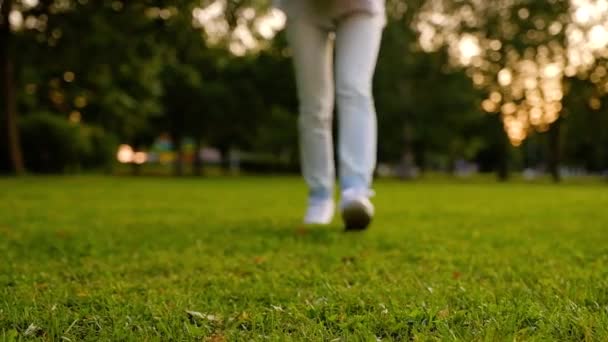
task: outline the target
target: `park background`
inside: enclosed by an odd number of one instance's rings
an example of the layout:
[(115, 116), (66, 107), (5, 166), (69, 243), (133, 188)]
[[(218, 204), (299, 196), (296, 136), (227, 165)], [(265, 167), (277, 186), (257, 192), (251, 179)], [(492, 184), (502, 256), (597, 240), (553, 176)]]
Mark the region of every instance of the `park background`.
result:
[(495, 341), (502, 340), (608, 341), (608, 194), (605, 181), (608, 168), (608, 0), (387, 0), (387, 23), (374, 85), (379, 124), (379, 165), (375, 185), (377, 214), (369, 232), (346, 235), (338, 218), (328, 227), (300, 226), (307, 191), (298, 174), (297, 103), (289, 50), (282, 30), (286, 18), (266, 1), (240, 0), (153, 1), (149, 0), (1, 0), (0, 23), (0, 174), (0, 341), (194, 340), (217, 341), (248, 340), (376, 341), (429, 340)]
[[(4, 1), (1, 59), (3, 72), (1, 169), (7, 172), (73, 173), (91, 170), (107, 172), (116, 171), (118, 145), (124, 145), (119, 160), (145, 167), (134, 167), (132, 172), (203, 175), (206, 164), (225, 171), (298, 172), (297, 103), (289, 51), (282, 30), (286, 18), (264, 1), (134, 1)], [(410, 178), (433, 171), (461, 174), (496, 172), (504, 180), (512, 170), (532, 177), (548, 173), (557, 181), (561, 175), (603, 175), (608, 169), (608, 131), (606, 109), (608, 37), (606, 2), (600, 1), (500, 1), (494, 4), (472, 1), (387, 1), (388, 19), (374, 85), (380, 128), (379, 154), (380, 174)]]

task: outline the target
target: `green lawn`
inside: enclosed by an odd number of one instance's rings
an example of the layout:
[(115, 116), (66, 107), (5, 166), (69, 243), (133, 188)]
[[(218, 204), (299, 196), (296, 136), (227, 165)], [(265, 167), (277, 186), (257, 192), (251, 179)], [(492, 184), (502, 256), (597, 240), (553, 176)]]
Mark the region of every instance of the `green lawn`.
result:
[(608, 186), (600, 183), (554, 185), (542, 184), (451, 183), (446, 181), (407, 183), (384, 181), (377, 183), (377, 217), (370, 232), (344, 234), (338, 221), (330, 227), (302, 228), (298, 224), (305, 198), (303, 186), (298, 178), (237, 178), (201, 179), (76, 177), (0, 179), (0, 340), (38, 339), (71, 341), (92, 340), (315, 340), (334, 341), (369, 340), (583, 340), (608, 341)]

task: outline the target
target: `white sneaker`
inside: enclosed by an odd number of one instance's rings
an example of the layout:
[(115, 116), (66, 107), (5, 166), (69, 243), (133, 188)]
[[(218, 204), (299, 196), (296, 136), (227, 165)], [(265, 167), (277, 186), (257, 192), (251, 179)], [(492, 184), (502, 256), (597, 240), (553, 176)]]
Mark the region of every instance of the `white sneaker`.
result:
[(342, 192), (342, 197), (340, 207), (343, 220), (347, 231), (354, 231), (365, 230), (369, 225), (374, 215), (375, 209), (369, 198), (374, 196), (375, 193), (371, 190), (367, 189), (356, 189), (348, 189)]
[(311, 225), (326, 225), (330, 223), (333, 219), (334, 214), (335, 210), (335, 205), (333, 199), (322, 200), (318, 200), (310, 199), (308, 204), (308, 208), (305, 215), (304, 220), (304, 224)]

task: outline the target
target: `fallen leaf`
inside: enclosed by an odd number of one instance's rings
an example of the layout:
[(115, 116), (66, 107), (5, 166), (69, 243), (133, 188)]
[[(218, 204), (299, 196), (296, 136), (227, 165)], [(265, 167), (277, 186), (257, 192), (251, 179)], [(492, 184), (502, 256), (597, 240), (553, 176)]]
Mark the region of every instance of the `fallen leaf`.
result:
[(69, 237), (71, 234), (68, 232), (64, 230), (58, 230), (56, 231), (55, 232), (55, 236), (61, 239), (65, 239)]
[(301, 236), (305, 236), (309, 234), (310, 232), (310, 231), (307, 227), (303, 226), (300, 226), (296, 228), (295, 233), (296, 235)]
[(263, 256), (256, 256), (254, 259), (254, 263), (259, 265), (264, 263), (266, 262), (266, 258)]
[(213, 322), (221, 320), (216, 315), (203, 313), (195, 311), (186, 310), (186, 312), (189, 316), (191, 319), (196, 318), (203, 320), (207, 320)]
[(440, 319), (444, 319), (448, 317), (449, 315), (449, 310), (450, 309), (446, 308), (437, 313), (437, 317)]
[(350, 256), (344, 256), (346, 257), (342, 257), (342, 259), (341, 259), (343, 263), (354, 263), (356, 259), (354, 258), (356, 257)]
[(48, 284), (46, 283), (36, 283), (35, 286), (37, 289), (43, 290), (48, 288)]
[(214, 334), (206, 339), (206, 341), (211, 342), (224, 342), (228, 340), (222, 335), (218, 334)]
[(41, 336), (43, 333), (42, 328), (35, 325), (36, 324), (31, 323), (28, 327), (24, 333), (24, 336)]
[(8, 236), (9, 232), (10, 234), (12, 230), (10, 227), (6, 226), (0, 226), (0, 233), (6, 233)]
[(205, 319), (206, 317), (206, 316), (199, 312), (186, 310), (186, 313), (192, 318), (196, 318)]
[(452, 278), (455, 280), (461, 279), (460, 278), (462, 274), (459, 272), (456, 271), (452, 273)]

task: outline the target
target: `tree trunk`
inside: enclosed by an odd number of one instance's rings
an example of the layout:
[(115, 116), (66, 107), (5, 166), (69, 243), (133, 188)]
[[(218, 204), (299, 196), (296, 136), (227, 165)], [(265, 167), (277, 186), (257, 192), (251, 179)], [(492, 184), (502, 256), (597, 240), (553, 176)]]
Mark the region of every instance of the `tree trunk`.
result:
[(193, 174), (196, 176), (201, 176), (203, 173), (203, 161), (200, 155), (201, 147), (202, 149), (201, 139), (197, 138), (195, 142), (195, 148), (193, 160)]
[(506, 132), (505, 132), (501, 122), (501, 128), (499, 146), (499, 153), (497, 169), (497, 177), (499, 181), (503, 182), (508, 180), (509, 176), (509, 169), (508, 165), (509, 161), (509, 154), (510, 142)]
[(220, 145), (219, 148), (221, 156), (221, 163), (220, 161), (221, 172), (225, 175), (229, 175), (230, 173), (230, 167), (231, 163), (230, 156), (230, 149), (229, 147), (224, 145)]
[[(142, 165), (137, 163), (133, 160), (130, 163), (132, 176), (141, 176), (142, 172)], [(131, 143), (131, 146), (133, 146), (133, 153), (136, 153), (140, 151), (140, 148), (138, 143), (134, 141), (134, 142)]]
[(11, 32), (9, 18), (12, 6), (12, 0), (4, 0), (2, 4), (0, 22), (0, 67), (2, 70), (2, 84), (1, 88), (3, 100), (3, 105), (6, 140), (11, 167), (16, 174), (22, 174), (25, 170), (19, 136), (17, 120), (16, 95), (11, 54)]
[(398, 167), (397, 172), (398, 177), (404, 180), (408, 180), (416, 178), (417, 174), (416, 169), (412, 138), (413, 134), (411, 125), (409, 123), (406, 115), (405, 122), (403, 126), (403, 147), (401, 159), (400, 163)]
[(174, 176), (180, 177), (183, 176), (183, 164), (184, 156), (182, 142), (182, 138), (180, 134), (176, 134), (172, 137), (174, 137), (175, 160), (174, 163)]
[(141, 174), (141, 165), (133, 162), (132, 164), (131, 162), (131, 167), (132, 175), (135, 176), (140, 176)]
[(560, 167), (561, 159), (561, 146), (560, 142), (561, 136), (561, 121), (559, 118), (552, 126), (549, 132), (549, 171), (551, 175), (553, 181), (557, 183), (561, 181)]
[(173, 144), (175, 156), (174, 165), (173, 175), (177, 177), (181, 177), (184, 173), (184, 169), (183, 165), (184, 161), (183, 141), (184, 133), (184, 127), (185, 127), (183, 114), (180, 111), (171, 113), (171, 119), (170, 123), (171, 137)]

